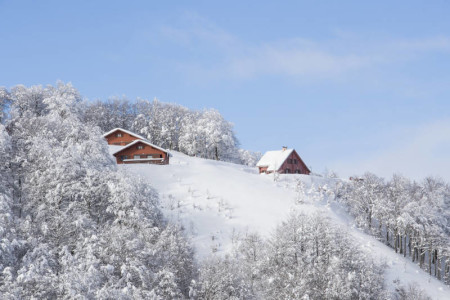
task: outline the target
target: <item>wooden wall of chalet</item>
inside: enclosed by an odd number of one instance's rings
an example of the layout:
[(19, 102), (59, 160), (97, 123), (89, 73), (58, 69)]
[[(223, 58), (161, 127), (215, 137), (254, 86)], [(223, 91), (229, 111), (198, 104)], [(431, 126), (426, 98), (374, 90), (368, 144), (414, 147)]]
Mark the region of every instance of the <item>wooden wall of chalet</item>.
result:
[[(138, 139), (138, 138), (134, 136), (124, 132), (120, 130), (118, 130), (110, 134), (105, 137), (109, 145), (118, 145), (123, 146), (128, 144)], [(119, 134), (123, 135), (120, 137), (116, 136)]]
[(263, 167), (259, 167), (259, 173), (266, 173), (268, 168), (267, 166)]
[[(289, 170), (289, 173), (296, 173), (309, 175), (310, 173), (309, 169), (307, 167), (295, 150), (294, 150), (285, 161), (279, 169), (278, 172), (281, 173), (286, 173), (286, 170)], [(298, 164), (293, 164), (294, 160), (296, 160)]]
[[(124, 149), (121, 151), (115, 154), (117, 164), (126, 164), (139, 163), (162, 164), (169, 164), (169, 158), (166, 152), (157, 149), (152, 147), (144, 143), (138, 142), (137, 143), (128, 148)], [(132, 161), (122, 161), (122, 157), (126, 155), (128, 159), (133, 159), (134, 155), (140, 155), (142, 159), (145, 158), (149, 155), (151, 155), (155, 158), (163, 158), (163, 161), (138, 161), (140, 160)], [(143, 149), (138, 149), (139, 146), (143, 146)]]

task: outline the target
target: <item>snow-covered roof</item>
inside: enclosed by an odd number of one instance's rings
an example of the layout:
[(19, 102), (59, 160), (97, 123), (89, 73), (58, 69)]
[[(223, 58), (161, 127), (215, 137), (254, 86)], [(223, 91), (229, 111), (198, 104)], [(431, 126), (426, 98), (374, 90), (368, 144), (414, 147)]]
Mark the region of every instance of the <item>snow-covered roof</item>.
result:
[(286, 150), (267, 151), (259, 161), (256, 166), (259, 167), (268, 167), (267, 171), (277, 171), (285, 161), (288, 157), (294, 150), (295, 149), (284, 149)]
[(118, 152), (124, 148), (124, 146), (114, 145), (108, 145), (109, 150), (109, 154), (112, 155), (113, 155), (113, 154)]
[(103, 135), (103, 137), (106, 137), (112, 133), (114, 133), (114, 132), (119, 130), (135, 137), (142, 140), (146, 140), (145, 138), (141, 136), (127, 130), (120, 128), (115, 128), (111, 130)]
[(114, 155), (125, 149), (130, 147), (140, 142), (141, 142), (154, 148), (164, 152), (167, 153), (168, 156), (172, 156), (170, 152), (165, 149), (162, 148), (150, 143), (150, 142), (144, 139), (140, 140), (136, 140), (122, 147), (116, 151), (111, 154)]

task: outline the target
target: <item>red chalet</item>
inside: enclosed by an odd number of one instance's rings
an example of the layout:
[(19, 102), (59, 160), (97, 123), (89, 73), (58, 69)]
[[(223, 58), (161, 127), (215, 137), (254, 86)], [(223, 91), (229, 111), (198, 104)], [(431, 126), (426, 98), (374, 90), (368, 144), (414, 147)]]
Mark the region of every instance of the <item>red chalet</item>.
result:
[(287, 147), (283, 147), (282, 150), (272, 151), (267, 151), (256, 165), (259, 169), (259, 173), (271, 173), (273, 172), (289, 174), (290, 173), (300, 174), (304, 174), (309, 175), (310, 171), (308, 168), (294, 149), (287, 149)]
[(143, 163), (154, 164), (163, 164), (161, 165), (169, 164), (169, 158), (171, 155), (168, 151), (151, 143), (143, 137), (121, 128), (116, 128), (103, 135), (110, 146), (110, 152), (116, 159), (117, 164)]

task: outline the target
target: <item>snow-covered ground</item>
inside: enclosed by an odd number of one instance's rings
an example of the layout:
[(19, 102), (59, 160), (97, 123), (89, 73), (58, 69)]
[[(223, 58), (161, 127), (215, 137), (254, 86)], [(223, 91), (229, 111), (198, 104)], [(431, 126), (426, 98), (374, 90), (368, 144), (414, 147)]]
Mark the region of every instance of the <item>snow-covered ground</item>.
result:
[[(119, 166), (132, 176), (138, 174), (159, 192), (164, 213), (174, 221), (181, 223), (192, 236), (199, 259), (208, 256), (213, 252), (225, 253), (231, 249), (234, 238), (247, 232), (258, 232), (264, 236), (272, 233), (273, 229), (293, 211), (300, 211), (308, 214), (321, 210), (336, 224), (348, 230), (365, 252), (371, 253), (374, 259), (386, 264), (386, 284), (393, 289), (395, 280), (399, 279), (403, 285), (419, 285), (432, 299), (450, 299), (450, 288), (427, 274), (407, 258), (395, 253), (392, 249), (356, 228), (352, 220), (338, 204), (315, 197), (314, 186), (326, 183), (333, 186), (333, 180), (318, 177), (301, 175), (282, 175), (275, 181), (273, 175), (259, 175), (256, 169), (240, 165), (191, 157), (173, 151), (169, 166), (140, 164)], [(303, 182), (307, 190), (312, 190), (307, 197), (301, 197), (295, 188), (297, 178)]]

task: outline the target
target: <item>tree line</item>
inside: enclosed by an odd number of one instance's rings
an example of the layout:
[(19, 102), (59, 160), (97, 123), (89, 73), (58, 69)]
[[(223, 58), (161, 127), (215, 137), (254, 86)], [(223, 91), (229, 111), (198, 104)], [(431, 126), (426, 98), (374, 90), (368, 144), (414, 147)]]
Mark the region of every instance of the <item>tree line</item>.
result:
[(358, 225), (394, 249), (394, 251), (410, 259), (431, 275), (450, 285), (450, 186), (440, 178), (427, 177), (421, 182), (412, 181), (402, 175), (395, 175), (388, 181), (371, 173), (367, 173), (361, 177), (356, 177), (350, 181), (341, 181), (337, 186), (335, 195), (337, 200), (345, 204)]
[(412, 285), (404, 286), (398, 280), (393, 291), (386, 289), (382, 264), (371, 259), (371, 254), (360, 249), (345, 229), (334, 226), (321, 212), (310, 215), (299, 213), (292, 213), (269, 237), (264, 238), (255, 233), (248, 233), (235, 239), (233, 253), (224, 257), (212, 257), (202, 265), (199, 272), (199, 281), (195, 286), (196, 296), (200, 299), (300, 299), (304, 300), (315, 299), (392, 299), (403, 300), (418, 299), (425, 300), (430, 299), (422, 289)]
[(98, 126), (105, 132), (118, 127), (126, 129), (141, 135), (158, 146), (171, 150), (179, 151), (186, 154), (203, 158), (225, 161), (254, 166), (260, 158), (262, 154), (238, 148), (239, 143), (233, 129), (233, 125), (224, 119), (222, 115), (215, 109), (207, 109), (200, 111), (194, 111), (177, 104), (163, 103), (156, 99), (152, 101), (141, 99), (131, 101), (125, 98), (112, 98), (105, 101), (85, 102), (84, 118), (86, 122)]

